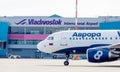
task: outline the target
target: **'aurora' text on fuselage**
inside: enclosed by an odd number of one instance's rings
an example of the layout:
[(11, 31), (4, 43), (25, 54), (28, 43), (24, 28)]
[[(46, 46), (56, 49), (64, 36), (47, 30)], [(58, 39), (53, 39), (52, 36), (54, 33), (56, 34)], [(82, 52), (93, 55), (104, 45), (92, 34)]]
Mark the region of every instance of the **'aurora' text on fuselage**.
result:
[(73, 37), (101, 37), (101, 33), (80, 33), (74, 32), (72, 36)]

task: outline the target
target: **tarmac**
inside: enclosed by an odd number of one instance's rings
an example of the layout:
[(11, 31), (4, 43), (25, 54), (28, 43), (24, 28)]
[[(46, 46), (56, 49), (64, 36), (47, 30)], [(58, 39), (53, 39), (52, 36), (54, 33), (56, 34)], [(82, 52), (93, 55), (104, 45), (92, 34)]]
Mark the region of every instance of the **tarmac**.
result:
[(69, 66), (64, 66), (63, 63), (65, 60), (63, 59), (0, 59), (0, 72), (120, 72), (120, 60), (111, 62), (97, 63), (90, 63), (86, 60), (72, 60), (68, 61), (71, 63), (70, 64)]

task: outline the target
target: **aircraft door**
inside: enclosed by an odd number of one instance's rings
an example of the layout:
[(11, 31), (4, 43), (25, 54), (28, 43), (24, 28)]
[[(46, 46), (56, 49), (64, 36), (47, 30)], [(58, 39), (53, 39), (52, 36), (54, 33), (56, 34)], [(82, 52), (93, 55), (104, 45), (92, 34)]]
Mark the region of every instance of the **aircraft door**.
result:
[(64, 33), (61, 35), (60, 46), (68, 46), (68, 42), (67, 33)]

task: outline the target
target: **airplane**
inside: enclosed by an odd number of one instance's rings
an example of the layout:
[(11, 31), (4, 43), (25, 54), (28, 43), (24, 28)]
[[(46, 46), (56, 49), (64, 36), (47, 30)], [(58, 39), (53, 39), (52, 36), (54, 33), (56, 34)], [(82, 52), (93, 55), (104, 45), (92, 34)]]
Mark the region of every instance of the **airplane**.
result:
[(70, 54), (86, 54), (87, 60), (90, 62), (96, 63), (107, 62), (118, 60), (119, 57), (120, 59), (120, 30), (66, 30), (68, 31), (64, 31), (56, 32), (50, 35), (44, 40), (38, 43), (37, 46), (38, 49), (43, 52), (48, 53), (65, 54), (66, 56), (66, 60), (64, 61), (64, 65), (67, 66), (69, 65), (69, 58)]

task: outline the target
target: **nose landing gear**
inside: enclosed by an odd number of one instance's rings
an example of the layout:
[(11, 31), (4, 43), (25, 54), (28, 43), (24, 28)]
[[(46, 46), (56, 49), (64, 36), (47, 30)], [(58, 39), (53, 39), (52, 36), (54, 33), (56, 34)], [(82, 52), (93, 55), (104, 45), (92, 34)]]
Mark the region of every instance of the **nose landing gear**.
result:
[(69, 62), (68, 61), (64, 61), (64, 65), (67, 66), (69, 65)]
[(66, 53), (66, 61), (64, 61), (64, 65), (67, 66), (69, 65), (69, 60), (68, 62), (69, 58), (69, 53)]

